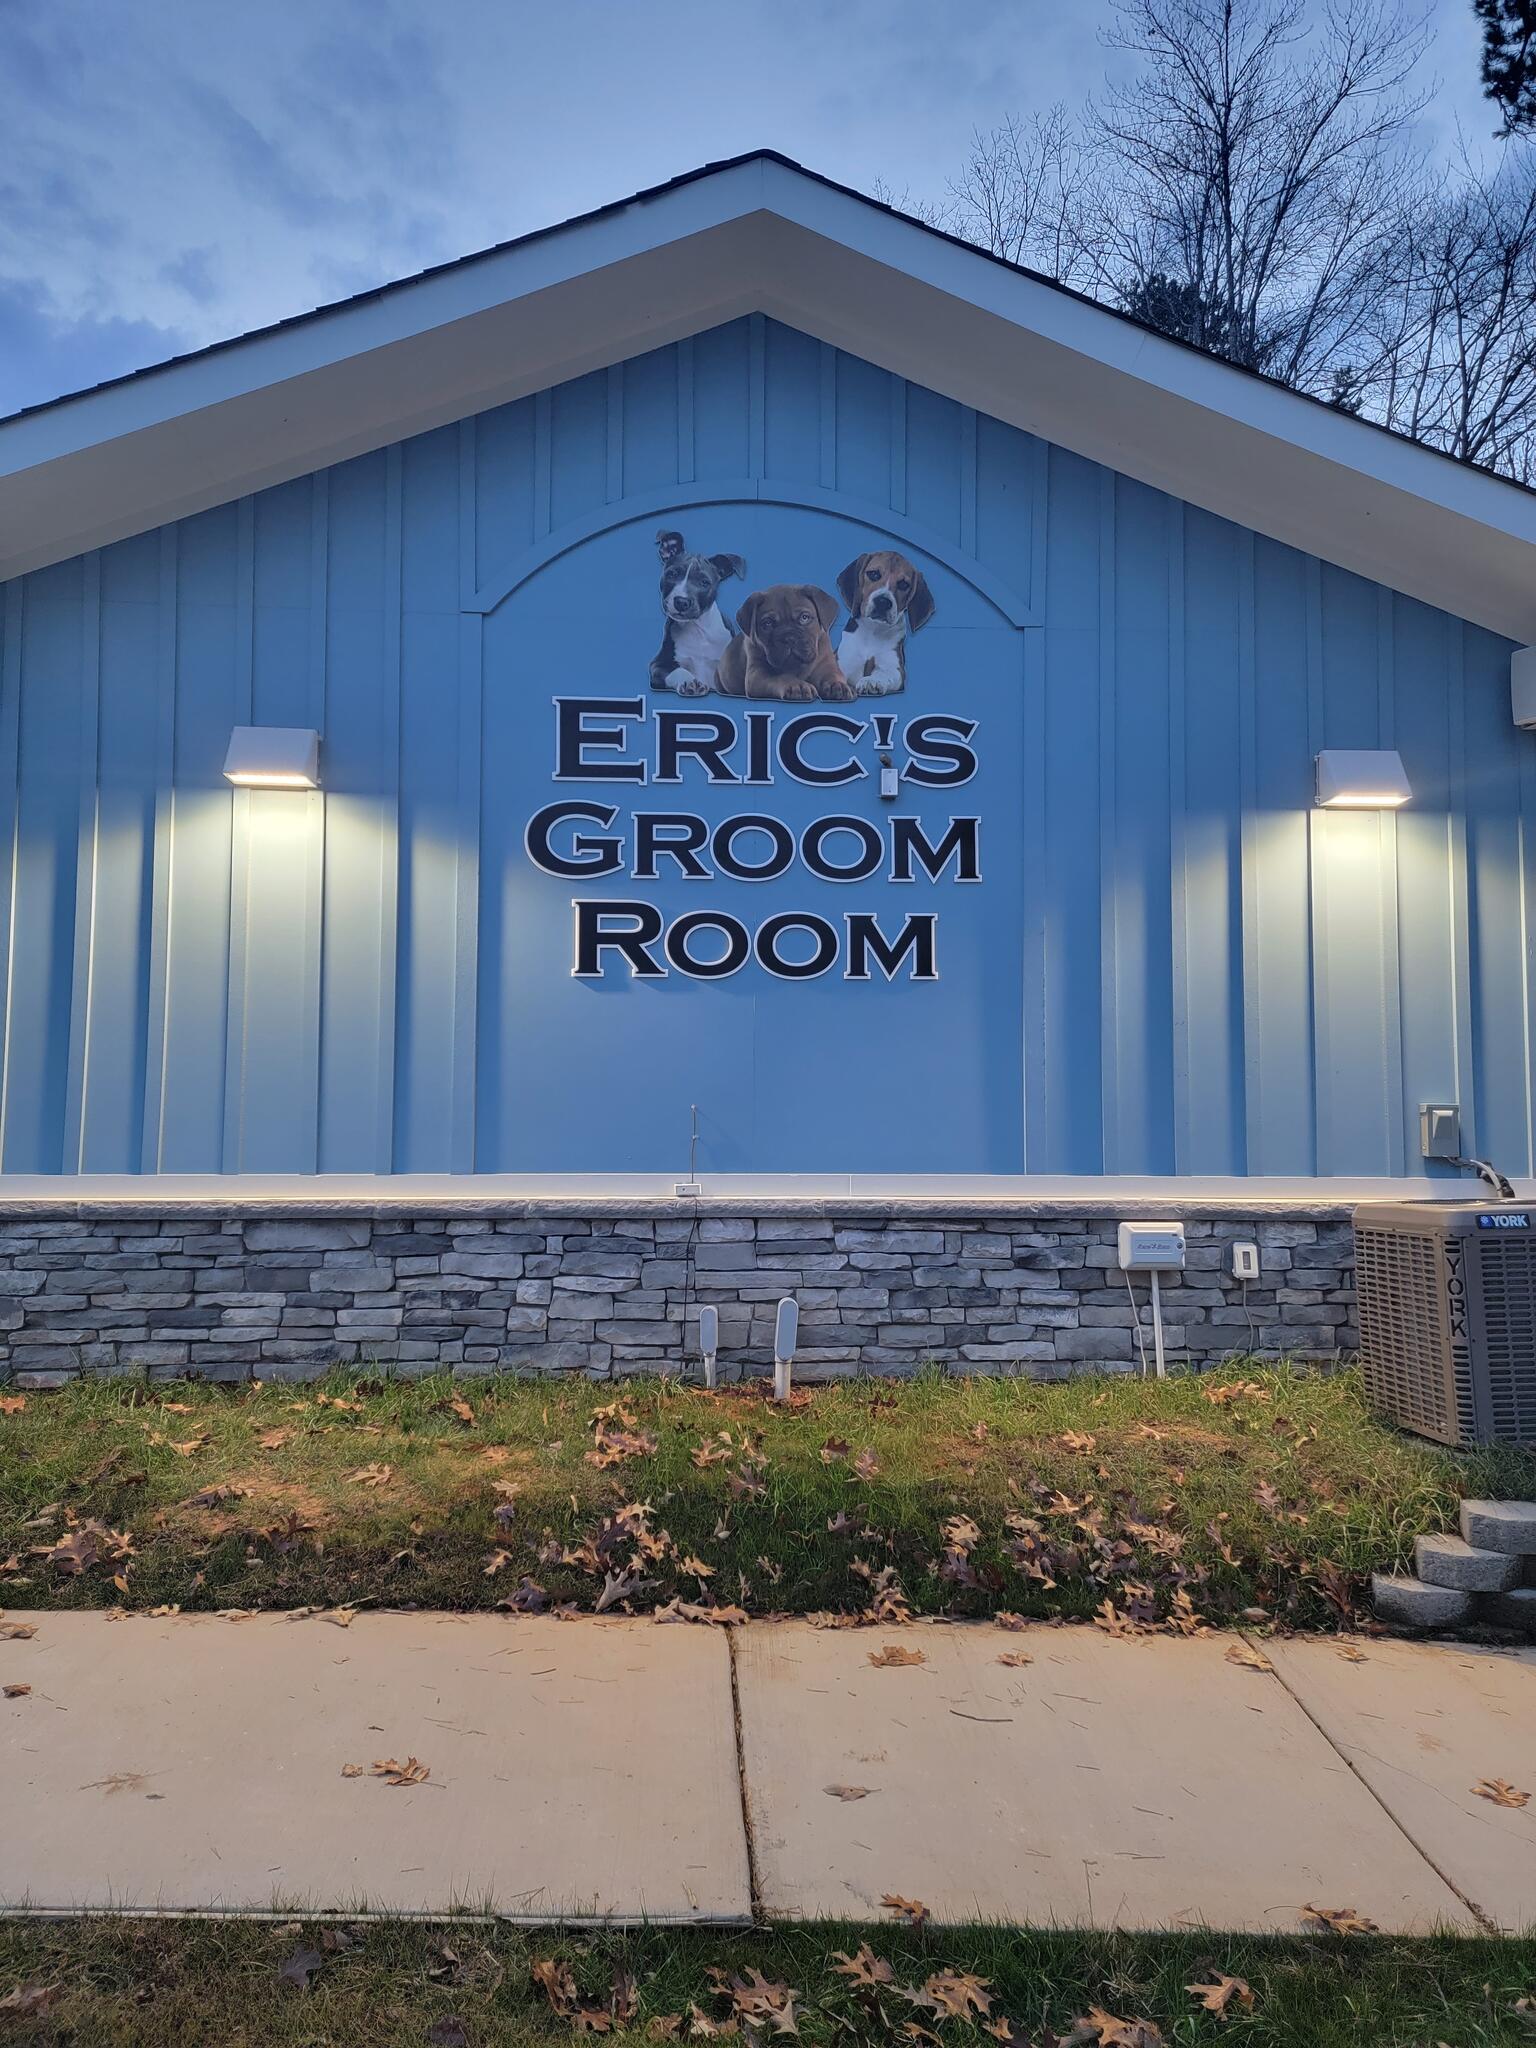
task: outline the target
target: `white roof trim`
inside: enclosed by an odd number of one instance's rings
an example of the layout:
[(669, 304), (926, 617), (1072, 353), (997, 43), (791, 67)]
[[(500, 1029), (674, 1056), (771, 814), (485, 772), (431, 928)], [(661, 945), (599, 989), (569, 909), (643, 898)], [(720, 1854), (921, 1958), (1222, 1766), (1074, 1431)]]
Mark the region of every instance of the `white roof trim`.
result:
[(1536, 641), (1536, 495), (1185, 347), (771, 156), (753, 156), (357, 301), (0, 423), (0, 580), (307, 472), (757, 310), (1155, 487), (1520, 641)]

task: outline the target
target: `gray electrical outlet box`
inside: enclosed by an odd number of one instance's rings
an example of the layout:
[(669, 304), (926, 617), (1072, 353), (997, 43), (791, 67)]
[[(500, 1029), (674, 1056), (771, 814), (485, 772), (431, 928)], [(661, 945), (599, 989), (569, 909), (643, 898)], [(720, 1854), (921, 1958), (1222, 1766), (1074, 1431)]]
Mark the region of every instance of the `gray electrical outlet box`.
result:
[(1420, 1112), (1421, 1156), (1427, 1160), (1454, 1160), (1462, 1155), (1459, 1109), (1458, 1105), (1423, 1105)]

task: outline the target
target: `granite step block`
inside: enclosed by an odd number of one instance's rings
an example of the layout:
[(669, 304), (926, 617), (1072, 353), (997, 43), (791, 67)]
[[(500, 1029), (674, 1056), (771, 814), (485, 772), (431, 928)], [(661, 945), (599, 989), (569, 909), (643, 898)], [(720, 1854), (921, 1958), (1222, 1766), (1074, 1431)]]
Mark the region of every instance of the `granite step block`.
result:
[(1469, 1592), (1428, 1584), (1409, 1574), (1373, 1574), (1372, 1595), (1374, 1609), (1379, 1619), (1412, 1629), (1431, 1629), (1453, 1627), (1471, 1619), (1475, 1597)]
[(1461, 1535), (1470, 1546), (1520, 1557), (1536, 1556), (1536, 1502), (1514, 1501), (1462, 1500), (1460, 1514)]
[(1428, 1585), (1460, 1591), (1482, 1593), (1502, 1592), (1520, 1582), (1521, 1558), (1498, 1551), (1476, 1548), (1454, 1533), (1436, 1533), (1418, 1537), (1415, 1547), (1415, 1564), (1418, 1577)]

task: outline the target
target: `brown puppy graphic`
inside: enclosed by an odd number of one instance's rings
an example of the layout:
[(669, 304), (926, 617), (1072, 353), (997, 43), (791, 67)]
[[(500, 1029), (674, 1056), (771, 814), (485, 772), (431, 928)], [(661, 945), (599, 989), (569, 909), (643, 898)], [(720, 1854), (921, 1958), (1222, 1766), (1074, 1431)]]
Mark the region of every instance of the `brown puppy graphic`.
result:
[(817, 586), (778, 585), (751, 594), (737, 612), (738, 631), (719, 661), (718, 685), (722, 695), (801, 702), (818, 698), (847, 702), (855, 693), (841, 673), (830, 643), (829, 630), (839, 610), (838, 601)]

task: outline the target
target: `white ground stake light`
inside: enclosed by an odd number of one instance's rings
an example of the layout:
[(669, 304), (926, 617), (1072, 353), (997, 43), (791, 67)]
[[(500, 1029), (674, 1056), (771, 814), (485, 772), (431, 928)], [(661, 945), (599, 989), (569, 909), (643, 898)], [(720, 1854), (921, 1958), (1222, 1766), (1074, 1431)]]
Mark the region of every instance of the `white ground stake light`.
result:
[(776, 1319), (774, 1371), (774, 1399), (781, 1402), (789, 1399), (791, 1388), (791, 1370), (797, 1342), (798, 1328), (798, 1305), (794, 1297), (785, 1297), (779, 1302)]
[(716, 1361), (718, 1346), (718, 1309), (711, 1305), (700, 1307), (698, 1318), (699, 1341), (706, 1389), (714, 1390), (717, 1383)]

